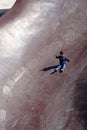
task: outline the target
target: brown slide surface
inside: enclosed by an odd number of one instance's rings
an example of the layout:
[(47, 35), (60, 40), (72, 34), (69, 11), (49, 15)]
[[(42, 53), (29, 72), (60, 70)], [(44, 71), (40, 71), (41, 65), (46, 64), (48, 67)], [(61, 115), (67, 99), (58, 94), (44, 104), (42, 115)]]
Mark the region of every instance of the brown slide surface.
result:
[[(17, 0), (13, 8), (7, 12), (4, 16), (0, 18), (0, 100), (0, 130), (86, 130), (87, 124), (87, 1), (85, 0)], [(64, 73), (56, 73), (52, 75), (50, 74), (52, 71), (51, 66), (54, 66), (58, 64), (58, 60), (54, 56), (59, 54), (60, 50), (64, 51), (66, 55), (70, 60)]]

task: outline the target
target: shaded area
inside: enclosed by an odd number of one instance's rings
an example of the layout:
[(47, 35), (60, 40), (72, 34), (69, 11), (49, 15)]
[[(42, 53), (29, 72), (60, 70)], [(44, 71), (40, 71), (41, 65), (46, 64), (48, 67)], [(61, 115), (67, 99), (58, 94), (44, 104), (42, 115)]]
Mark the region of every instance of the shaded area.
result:
[(86, 130), (87, 126), (87, 66), (86, 66), (82, 73), (80, 75), (77, 81), (76, 82), (76, 87), (74, 91), (74, 106), (76, 110), (76, 116), (78, 120), (78, 122), (79, 120), (81, 124), (82, 122), (82, 124), (85, 128)]
[(0, 17), (1, 17), (9, 10), (7, 9), (3, 10), (0, 10)]
[[(46, 67), (41, 70), (42, 71), (47, 72), (45, 71), (54, 70), (49, 74), (53, 74), (59, 70), (57, 70), (55, 69), (59, 66), (57, 65), (52, 66)], [(62, 71), (60, 67), (59, 72), (60, 73), (64, 72)]]
[(55, 66), (51, 66), (43, 68), (44, 69), (40, 70), (45, 72), (51, 70), (56, 69), (58, 65), (53, 65)]

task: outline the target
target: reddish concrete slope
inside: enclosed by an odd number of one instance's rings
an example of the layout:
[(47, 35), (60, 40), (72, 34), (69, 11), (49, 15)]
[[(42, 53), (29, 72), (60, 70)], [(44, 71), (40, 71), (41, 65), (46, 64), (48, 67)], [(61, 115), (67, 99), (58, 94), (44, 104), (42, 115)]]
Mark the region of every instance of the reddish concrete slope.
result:
[[(11, 11), (10, 9), (0, 20), (0, 96), (1, 100), (0, 105), (0, 130), (64, 130), (68, 129), (73, 130), (86, 130), (86, 116), (87, 110), (86, 89), (87, 83), (86, 78), (86, 70), (85, 68), (87, 64), (86, 60), (87, 58), (87, 0), (65, 0), (41, 0), (25, 0), (18, 0)], [(51, 69), (45, 72), (41, 70), (47, 67), (53, 66), (59, 63), (55, 58), (55, 55), (58, 54), (61, 49), (62, 49), (70, 60), (66, 70), (64, 73), (56, 73), (50, 76)]]

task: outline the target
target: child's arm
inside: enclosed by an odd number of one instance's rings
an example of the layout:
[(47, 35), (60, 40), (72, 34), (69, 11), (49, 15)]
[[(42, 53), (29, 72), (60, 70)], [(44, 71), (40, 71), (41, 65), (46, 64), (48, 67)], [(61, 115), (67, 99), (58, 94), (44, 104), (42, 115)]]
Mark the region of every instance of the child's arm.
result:
[(67, 58), (66, 57), (66, 61), (70, 62), (71, 61)]
[(57, 60), (59, 57), (61, 57), (56, 55)]

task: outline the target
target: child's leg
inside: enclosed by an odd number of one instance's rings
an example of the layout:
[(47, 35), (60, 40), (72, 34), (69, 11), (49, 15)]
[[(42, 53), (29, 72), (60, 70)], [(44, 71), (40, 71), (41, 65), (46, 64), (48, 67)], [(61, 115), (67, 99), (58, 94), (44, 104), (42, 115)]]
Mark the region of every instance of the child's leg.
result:
[(58, 65), (56, 69), (54, 69), (54, 71), (50, 74), (53, 74), (58, 71), (61, 67), (61, 65)]
[(63, 71), (64, 71), (66, 67), (66, 64), (65, 64), (59, 69)]
[(54, 71), (49, 74), (55, 74), (53, 73), (57, 72), (56, 68)]
[(58, 65), (56, 69), (57, 70), (61, 69), (61, 65)]

